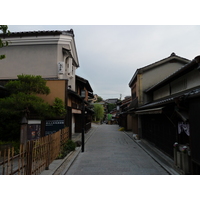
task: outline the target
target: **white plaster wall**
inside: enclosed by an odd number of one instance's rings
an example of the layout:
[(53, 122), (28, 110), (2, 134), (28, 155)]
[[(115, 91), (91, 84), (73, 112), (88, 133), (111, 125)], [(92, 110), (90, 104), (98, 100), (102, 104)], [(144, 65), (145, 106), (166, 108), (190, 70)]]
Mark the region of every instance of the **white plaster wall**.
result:
[(65, 74), (63, 74), (63, 78), (66, 79), (68, 79), (68, 85), (70, 85), (72, 90), (76, 91), (75, 90), (75, 81), (76, 67), (72, 65), (72, 58), (70, 58), (65, 55), (63, 55), (62, 49), (64, 48), (70, 50), (72, 56), (78, 65), (79, 64), (78, 61), (77, 54), (73, 38), (69, 36), (65, 35), (62, 35), (60, 38), (58, 46), (58, 58), (57, 62), (59, 62), (61, 61), (65, 63)]
[[(154, 100), (156, 100), (171, 95), (176, 94), (183, 91), (194, 88), (200, 86), (200, 72), (198, 70), (194, 70), (190, 72), (171, 82), (169, 87), (169, 84), (166, 85), (159, 89), (154, 92)], [(171, 94), (170, 93), (170, 87), (171, 85)]]
[(173, 94), (189, 89), (191, 89), (195, 87), (200, 86), (200, 72), (198, 70), (194, 70), (177, 79), (171, 83), (172, 93)]
[(155, 68), (148, 71), (145, 71), (143, 74), (143, 90), (144, 90), (148, 88), (161, 81), (182, 67), (183, 67), (183, 64), (177, 63), (168, 63), (164, 64), (159, 66), (160, 67), (155, 67)]
[[(158, 83), (169, 76), (182, 67), (184, 65), (176, 62), (174, 63), (166, 63), (152, 69), (144, 72), (142, 76), (142, 91), (143, 91), (154, 85)], [(141, 98), (142, 100), (141, 104), (147, 103), (148, 102), (147, 95), (143, 93)]]
[[(43, 36), (21, 37), (12, 38), (6, 39), (10, 42), (8, 47), (0, 48), (0, 54), (6, 54), (6, 59), (1, 60), (0, 65), (0, 79), (10, 79), (17, 78), (17, 75), (21, 74), (25, 74), (40, 75), (45, 78), (58, 78), (58, 66), (58, 62), (65, 62), (66, 58), (63, 54), (62, 47), (69, 49), (73, 57), (78, 65), (78, 59), (75, 44), (74, 38), (68, 35), (58, 35), (54, 36), (53, 35), (49, 36)], [(59, 78), (64, 79), (69, 79), (68, 73), (66, 73), (59, 77)], [(70, 83), (75, 90), (75, 79), (71, 78)], [(75, 78), (75, 66), (73, 70)], [(72, 63), (69, 59), (67, 62)], [(72, 68), (72, 64), (70, 64), (71, 70)]]
[[(21, 46), (9, 46), (5, 48), (5, 52), (6, 58), (0, 61), (0, 78), (3, 79), (8, 79), (17, 78), (17, 75), (22, 74), (40, 75), (43, 77), (57, 77), (57, 49), (56, 45), (23, 45)], [(1, 50), (0, 53), (1, 55)]]
[(170, 95), (170, 91), (168, 83), (167, 85), (155, 91), (153, 95), (153, 99), (156, 100)]
[(198, 86), (200, 86), (200, 72), (197, 70), (195, 70), (193, 71), (188, 74), (187, 81), (187, 88), (192, 88)]

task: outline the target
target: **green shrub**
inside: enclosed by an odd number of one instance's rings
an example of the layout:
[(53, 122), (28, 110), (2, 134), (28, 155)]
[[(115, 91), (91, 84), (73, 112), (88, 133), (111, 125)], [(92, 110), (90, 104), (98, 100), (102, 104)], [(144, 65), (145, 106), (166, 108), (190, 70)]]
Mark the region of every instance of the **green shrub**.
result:
[(8, 145), (8, 148), (10, 148), (14, 147), (14, 155), (15, 155), (19, 154), (20, 142), (14, 141), (0, 141), (0, 146)]
[(72, 151), (74, 151), (76, 147), (76, 143), (71, 140), (68, 140), (63, 146), (61, 152), (57, 158), (58, 159), (62, 159), (66, 156), (68, 156), (66, 155)]

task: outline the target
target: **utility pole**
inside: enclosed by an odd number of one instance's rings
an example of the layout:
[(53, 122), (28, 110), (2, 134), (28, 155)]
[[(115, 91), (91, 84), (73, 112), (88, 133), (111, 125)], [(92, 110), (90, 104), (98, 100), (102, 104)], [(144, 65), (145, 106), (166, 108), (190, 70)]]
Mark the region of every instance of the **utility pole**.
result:
[(82, 144), (81, 148), (82, 152), (84, 152), (84, 148), (85, 144), (84, 145), (85, 141), (84, 137), (85, 131), (85, 108), (84, 101), (83, 99), (82, 108), (82, 133), (81, 138)]
[(81, 112), (82, 118), (81, 116), (82, 121), (81, 125), (82, 123), (82, 130), (81, 139), (82, 143), (81, 148), (82, 152), (84, 152), (84, 145), (85, 141), (84, 137), (85, 131), (85, 105), (84, 101), (85, 95), (85, 90), (82, 90), (81, 92), (82, 104), (81, 108), (82, 107), (81, 109), (82, 113)]

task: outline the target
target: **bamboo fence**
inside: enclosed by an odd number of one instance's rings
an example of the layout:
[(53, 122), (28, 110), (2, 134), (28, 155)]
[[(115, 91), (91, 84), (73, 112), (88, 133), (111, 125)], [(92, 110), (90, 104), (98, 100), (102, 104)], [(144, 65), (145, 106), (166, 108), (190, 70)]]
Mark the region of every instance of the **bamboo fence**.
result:
[(58, 156), (64, 143), (66, 143), (69, 138), (69, 128), (67, 127), (53, 134), (48, 135), (44, 137), (42, 137), (36, 140), (29, 141), (25, 144), (20, 144), (19, 153), (20, 154), (14, 155), (14, 147), (8, 147), (3, 150), (4, 151), (0, 150), (0, 175), (35, 175), (39, 174), (44, 170), (49, 168), (49, 166)]

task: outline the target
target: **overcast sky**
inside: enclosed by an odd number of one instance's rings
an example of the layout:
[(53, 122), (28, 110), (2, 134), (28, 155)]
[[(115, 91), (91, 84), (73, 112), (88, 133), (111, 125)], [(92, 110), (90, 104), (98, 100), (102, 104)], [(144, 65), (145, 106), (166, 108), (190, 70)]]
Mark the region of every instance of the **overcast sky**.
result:
[(78, 75), (88, 80), (95, 94), (97, 94), (105, 99), (110, 98), (120, 98), (120, 94), (122, 94), (122, 99), (131, 94), (128, 84), (137, 69), (158, 61), (169, 56), (173, 51), (179, 56), (189, 59), (192, 59), (198, 55), (200, 55), (200, 26), (194, 26), (190, 25), (186, 26), (174, 25), (170, 26), (166, 25), (74, 25), (28, 25), (30, 26), (22, 25), (8, 25), (10, 31), (14, 32), (23, 31), (54, 30), (67, 30), (72, 29), (74, 30), (76, 46), (79, 60), (80, 67), (76, 71)]

